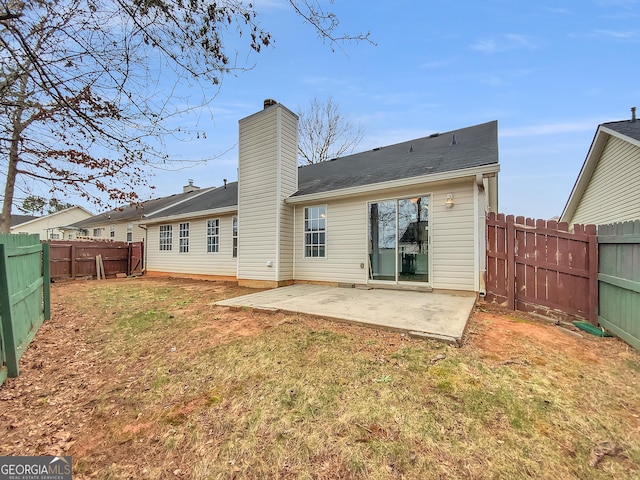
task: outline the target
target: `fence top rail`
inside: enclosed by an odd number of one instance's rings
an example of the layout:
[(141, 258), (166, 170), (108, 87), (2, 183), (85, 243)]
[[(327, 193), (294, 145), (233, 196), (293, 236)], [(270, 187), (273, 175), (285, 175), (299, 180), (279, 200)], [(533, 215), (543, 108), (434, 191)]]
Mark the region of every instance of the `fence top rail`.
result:
[(500, 213), (491, 212), (487, 215), (488, 225), (492, 225), (504, 227), (508, 224), (512, 224), (516, 230), (535, 230), (537, 233), (546, 234), (558, 235), (564, 238), (570, 238), (578, 240), (587, 240), (591, 236), (596, 235), (596, 225), (590, 224), (586, 225), (578, 224), (573, 225), (573, 232), (569, 232), (569, 224), (566, 222), (558, 222), (554, 220), (533, 219), (522, 216), (507, 215)]
[(621, 236), (640, 235), (640, 220), (636, 220), (634, 221), (620, 222), (608, 224), (598, 225), (598, 236)]

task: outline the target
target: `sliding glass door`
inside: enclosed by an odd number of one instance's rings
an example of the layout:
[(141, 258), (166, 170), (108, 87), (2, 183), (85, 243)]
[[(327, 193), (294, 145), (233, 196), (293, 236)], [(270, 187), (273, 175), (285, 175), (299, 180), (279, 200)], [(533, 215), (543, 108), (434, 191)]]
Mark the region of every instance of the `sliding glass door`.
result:
[(368, 204), (369, 264), (369, 280), (399, 283), (406, 282), (429, 283), (429, 196), (422, 196), (402, 199), (377, 202)]

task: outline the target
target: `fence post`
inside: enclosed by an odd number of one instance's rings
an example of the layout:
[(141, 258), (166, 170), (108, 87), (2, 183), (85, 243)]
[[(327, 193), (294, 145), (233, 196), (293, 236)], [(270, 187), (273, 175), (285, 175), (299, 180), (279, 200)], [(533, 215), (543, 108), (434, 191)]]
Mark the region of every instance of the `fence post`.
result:
[(7, 376), (16, 378), (19, 374), (19, 358), (17, 354), (17, 348), (14, 328), (13, 323), (11, 295), (7, 267), (8, 260), (5, 245), (0, 243), (0, 318), (2, 325), (3, 339), (3, 346), (7, 369)]
[(507, 261), (507, 308), (515, 311), (515, 239), (514, 216), (509, 214), (506, 218), (506, 239)]
[(49, 243), (42, 243), (42, 260), (43, 264), (42, 268), (43, 280), (43, 295), (44, 319), (48, 321), (51, 317), (50, 298), (50, 247)]
[(70, 271), (71, 277), (74, 281), (76, 278), (76, 245), (72, 242), (70, 249)]

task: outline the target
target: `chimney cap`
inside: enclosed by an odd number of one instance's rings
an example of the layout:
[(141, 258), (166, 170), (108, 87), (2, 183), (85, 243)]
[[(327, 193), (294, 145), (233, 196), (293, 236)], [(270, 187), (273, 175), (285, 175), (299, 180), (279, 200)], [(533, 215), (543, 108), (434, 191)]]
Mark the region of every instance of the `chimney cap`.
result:
[(263, 105), (264, 109), (277, 104), (277, 101), (273, 99), (267, 98), (266, 100), (265, 98)]

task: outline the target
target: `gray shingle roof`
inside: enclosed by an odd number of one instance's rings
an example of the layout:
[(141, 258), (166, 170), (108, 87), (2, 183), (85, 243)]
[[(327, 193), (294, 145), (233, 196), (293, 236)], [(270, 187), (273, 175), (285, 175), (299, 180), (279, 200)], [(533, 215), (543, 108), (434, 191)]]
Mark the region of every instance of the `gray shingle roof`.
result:
[(453, 131), (421, 138), (344, 157), (330, 161), (299, 168), (299, 189), (293, 196), (298, 196), (379, 183), (388, 181), (446, 172), (498, 163), (497, 121), (490, 122)]
[(11, 216), (10, 227), (14, 227), (16, 226), (30, 221), (39, 218), (38, 216), (28, 215), (20, 215), (12, 214)]
[(238, 186), (238, 182), (233, 182), (224, 186), (213, 189), (199, 196), (175, 206), (162, 211), (156, 214), (149, 215), (145, 218), (151, 219), (184, 214), (210, 210), (237, 205)]
[(640, 120), (633, 121), (629, 120), (621, 121), (603, 123), (602, 126), (609, 128), (619, 133), (634, 139), (640, 141)]
[[(453, 171), (498, 163), (497, 120), (487, 123), (421, 138), (308, 166), (298, 167), (299, 188), (294, 196), (326, 192), (346, 188), (367, 185), (419, 176)], [(233, 182), (224, 187), (218, 187), (175, 206), (144, 217), (150, 220), (177, 215), (181, 215), (237, 205), (238, 182)], [(455, 133), (455, 143), (452, 142)]]
[(129, 205), (114, 209), (74, 223), (71, 227), (80, 228), (86, 228), (111, 223), (141, 220), (145, 214), (152, 213), (178, 202), (184, 201), (203, 193), (203, 189), (187, 193), (182, 193), (150, 200), (133, 205)]

